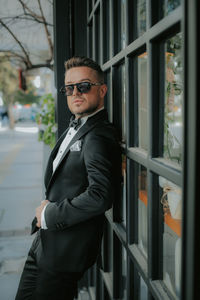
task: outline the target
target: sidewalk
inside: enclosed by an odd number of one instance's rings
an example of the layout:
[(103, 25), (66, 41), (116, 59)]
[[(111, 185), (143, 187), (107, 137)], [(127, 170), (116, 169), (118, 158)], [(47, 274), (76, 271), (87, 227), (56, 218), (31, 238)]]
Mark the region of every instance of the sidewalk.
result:
[[(43, 144), (37, 140), (37, 126), (33, 123), (20, 123), (15, 126), (15, 130), (10, 130), (0, 125), (0, 300), (14, 300), (24, 263), (33, 238), (30, 234), (30, 225), (35, 214), (35, 209), (43, 198), (42, 192), (43, 188), (43, 167), (46, 162), (47, 158), (43, 158)], [(83, 289), (79, 292), (78, 300), (89, 300), (88, 292)]]
[(35, 208), (39, 205), (42, 198), (43, 169), (43, 144), (37, 141), (37, 126), (33, 123), (18, 123), (13, 131), (0, 125), (0, 214), (0, 300), (14, 300), (20, 276), (28, 250), (32, 241), (30, 234), (30, 225), (35, 213)]

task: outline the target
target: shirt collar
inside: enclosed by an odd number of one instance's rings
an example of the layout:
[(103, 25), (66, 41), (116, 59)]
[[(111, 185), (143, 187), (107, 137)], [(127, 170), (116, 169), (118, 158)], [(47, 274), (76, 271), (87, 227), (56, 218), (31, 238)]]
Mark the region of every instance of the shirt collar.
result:
[(86, 116), (81, 118), (81, 127), (83, 125), (87, 122), (88, 118), (92, 117), (93, 116), (99, 112), (104, 109), (104, 106), (102, 107), (93, 113), (90, 114)]

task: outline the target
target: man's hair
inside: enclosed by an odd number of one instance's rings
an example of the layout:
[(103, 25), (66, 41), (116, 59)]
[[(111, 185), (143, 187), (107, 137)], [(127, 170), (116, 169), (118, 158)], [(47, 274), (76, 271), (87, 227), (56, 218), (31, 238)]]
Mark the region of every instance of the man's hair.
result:
[(102, 84), (104, 81), (104, 76), (103, 72), (101, 68), (96, 62), (89, 58), (82, 56), (74, 56), (65, 62), (65, 68), (66, 72), (70, 69), (76, 67), (88, 67), (96, 71), (98, 79), (99, 79)]

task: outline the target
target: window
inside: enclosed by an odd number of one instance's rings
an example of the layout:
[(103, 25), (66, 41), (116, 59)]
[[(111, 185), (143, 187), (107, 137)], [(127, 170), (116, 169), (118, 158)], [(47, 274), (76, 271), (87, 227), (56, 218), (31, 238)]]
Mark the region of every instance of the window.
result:
[(139, 164), (138, 169), (138, 245), (143, 254), (147, 257), (148, 251), (148, 226), (147, 221), (148, 223), (147, 207), (148, 203), (147, 196), (147, 169)]
[(182, 73), (183, 69), (182, 62), (182, 34), (180, 33), (171, 38), (166, 40), (164, 44), (165, 58), (165, 93), (164, 116), (164, 142), (163, 157), (172, 161), (181, 164), (182, 158), (182, 148), (183, 144), (182, 140), (183, 128), (183, 84)]
[[(181, 32), (183, 16), (182, 0), (153, 1), (139, 0), (119, 0), (113, 1), (99, 0), (91, 5), (89, 0), (89, 9), (88, 22), (89, 33), (88, 55), (101, 60), (109, 90), (106, 99), (105, 105), (109, 113), (109, 117), (117, 129), (121, 139), (122, 155), (122, 179), (121, 194), (111, 210), (106, 213), (106, 230), (104, 238), (104, 256), (105, 270), (100, 272), (98, 281), (101, 290), (98, 294), (98, 300), (111, 299), (142, 299), (181, 299), (181, 278), (182, 267), (181, 263), (182, 249), (182, 230), (183, 218), (182, 214), (183, 198), (182, 178), (183, 174), (183, 157), (184, 141), (183, 137), (184, 119), (183, 115), (184, 107), (184, 95), (183, 32)], [(102, 40), (94, 36), (94, 32), (103, 37)]]
[(174, 298), (180, 297), (180, 291), (181, 257), (181, 232), (182, 208), (182, 192), (180, 187), (174, 184), (170, 181), (160, 176), (159, 179), (159, 185), (162, 190), (161, 193), (161, 202), (163, 206), (163, 269), (163, 280), (168, 290), (173, 294)]

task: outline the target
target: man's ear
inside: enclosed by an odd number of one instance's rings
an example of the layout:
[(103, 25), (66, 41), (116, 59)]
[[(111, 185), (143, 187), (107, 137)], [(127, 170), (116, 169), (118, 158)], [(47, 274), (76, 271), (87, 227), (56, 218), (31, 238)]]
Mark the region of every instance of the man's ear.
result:
[(101, 98), (104, 98), (107, 92), (107, 85), (106, 84), (102, 84), (100, 87), (100, 94)]

